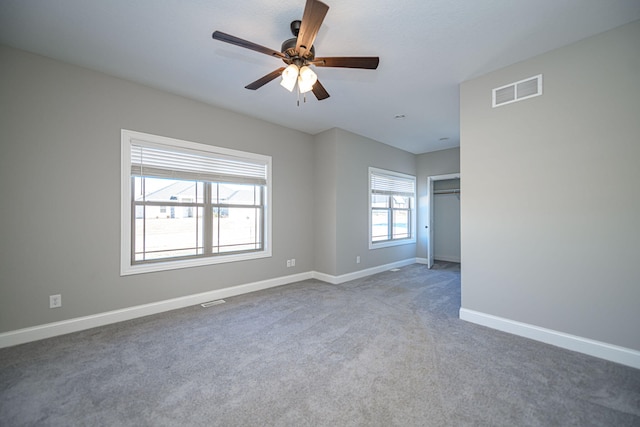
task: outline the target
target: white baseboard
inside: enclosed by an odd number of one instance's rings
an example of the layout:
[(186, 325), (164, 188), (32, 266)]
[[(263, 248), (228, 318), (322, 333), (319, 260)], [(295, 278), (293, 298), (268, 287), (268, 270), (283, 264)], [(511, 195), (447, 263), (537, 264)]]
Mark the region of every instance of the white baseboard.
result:
[[(461, 263), (461, 258), (451, 257), (439, 257), (433, 262), (437, 262), (438, 260), (443, 261)], [(416, 258), (416, 263), (428, 265), (428, 259), (426, 258)]]
[(395, 268), (399, 268), (416, 263), (416, 258), (409, 259), (359, 271), (338, 276), (334, 276), (313, 271), (266, 280), (182, 297), (81, 317), (0, 333), (0, 348), (12, 346), (93, 328), (186, 307), (214, 300), (221, 299), (288, 284), (313, 278), (333, 284), (340, 284), (348, 281), (365, 277)]
[(349, 281), (369, 276), (396, 268), (400, 268), (409, 265), (415, 264), (417, 261), (416, 257), (392, 263), (350, 273), (338, 276), (330, 275), (323, 273), (313, 271), (313, 278), (333, 284), (340, 284)]
[(640, 351), (635, 350), (585, 338), (511, 320), (472, 310), (460, 308), (460, 319), (477, 324), (538, 341), (603, 359), (640, 369)]
[(459, 263), (462, 261), (461, 260), (460, 256), (445, 256), (442, 255), (438, 256), (434, 256), (435, 260), (438, 261), (438, 260), (448, 262), (452, 262)]
[(206, 302), (279, 286), (313, 278), (312, 272), (298, 274), (220, 289), (192, 295), (111, 311), (22, 329), (0, 333), (0, 348), (7, 347), (79, 331), (132, 319), (199, 304)]

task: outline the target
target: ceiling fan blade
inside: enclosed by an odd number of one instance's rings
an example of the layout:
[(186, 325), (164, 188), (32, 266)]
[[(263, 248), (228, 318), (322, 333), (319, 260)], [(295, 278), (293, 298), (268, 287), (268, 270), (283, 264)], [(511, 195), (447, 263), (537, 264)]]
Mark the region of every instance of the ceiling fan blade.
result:
[(309, 63), (311, 63), (319, 67), (338, 67), (347, 68), (370, 69), (377, 69), (379, 62), (379, 57), (322, 57), (316, 58)]
[(315, 81), (317, 82), (313, 85), (312, 90), (314, 94), (319, 101), (323, 100), (329, 97), (330, 96), (329, 94), (319, 81)]
[(307, 0), (306, 3), (301, 24), (297, 38), (296, 46), (296, 50), (301, 57), (307, 57), (329, 8), (329, 6), (317, 0)]
[(259, 52), (267, 55), (276, 57), (286, 59), (286, 56), (280, 52), (271, 49), (254, 43), (219, 31), (214, 31), (211, 38), (221, 41), (245, 48)]
[(281, 75), (285, 68), (282, 67), (264, 76), (250, 84), (244, 87), (247, 89), (256, 90), (270, 82)]

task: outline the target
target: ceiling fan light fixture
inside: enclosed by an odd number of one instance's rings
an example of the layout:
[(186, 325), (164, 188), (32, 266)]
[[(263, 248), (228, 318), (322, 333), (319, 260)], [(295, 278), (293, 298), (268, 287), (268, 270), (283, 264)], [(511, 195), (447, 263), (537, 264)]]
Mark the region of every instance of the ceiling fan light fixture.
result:
[(298, 94), (312, 91), (318, 101), (329, 98), (329, 94), (317, 78), (316, 74), (307, 66), (362, 69), (377, 69), (379, 62), (379, 57), (357, 57), (353, 56), (337, 57), (316, 57), (314, 43), (328, 11), (330, 7), (321, 0), (306, 0), (302, 19), (293, 21), (290, 27), (294, 37), (283, 41), (280, 52), (217, 30), (212, 33), (213, 39), (258, 52), (281, 60), (289, 66), (278, 68), (246, 86), (245, 89), (256, 90), (282, 75), (281, 85), (292, 93), (298, 83)]
[(314, 85), (317, 81), (317, 77), (316, 73), (307, 66), (302, 66), (300, 70), (298, 78), (298, 83), (299, 89), (301, 93), (305, 93), (311, 91)]
[(288, 65), (282, 73), (281, 87), (282, 86), (291, 92), (294, 88), (299, 74), (299, 68), (294, 64)]

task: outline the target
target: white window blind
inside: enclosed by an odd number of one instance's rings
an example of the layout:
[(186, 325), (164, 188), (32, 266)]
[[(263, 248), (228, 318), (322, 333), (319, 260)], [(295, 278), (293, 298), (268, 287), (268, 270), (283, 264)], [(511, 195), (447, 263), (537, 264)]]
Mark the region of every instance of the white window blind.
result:
[(131, 175), (138, 176), (233, 183), (246, 183), (264, 185), (267, 181), (267, 167), (265, 163), (255, 160), (183, 148), (172, 147), (168, 148), (145, 141), (133, 140), (131, 144)]
[(415, 179), (411, 178), (406, 178), (395, 175), (386, 174), (372, 171), (370, 175), (371, 182), (370, 182), (372, 194), (395, 195), (408, 196), (413, 197), (415, 194)]

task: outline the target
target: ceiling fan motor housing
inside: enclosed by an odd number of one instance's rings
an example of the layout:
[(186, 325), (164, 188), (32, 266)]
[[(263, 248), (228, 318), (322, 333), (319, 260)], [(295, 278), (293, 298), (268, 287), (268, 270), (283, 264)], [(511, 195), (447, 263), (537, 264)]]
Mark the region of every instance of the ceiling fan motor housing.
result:
[[(290, 27), (292, 33), (294, 37), (286, 40), (282, 43), (281, 48), (281, 53), (285, 54), (288, 58), (293, 59), (298, 59), (300, 55), (296, 52), (297, 38), (300, 30), (301, 24), (301, 20), (295, 20), (291, 22)], [(315, 57), (315, 50), (314, 46), (311, 46), (304, 58), (299, 58), (309, 61), (313, 60)]]
[[(295, 37), (286, 40), (282, 43), (281, 48), (281, 52), (289, 58), (294, 59), (300, 57), (296, 51), (297, 38)], [(315, 48), (313, 45), (310, 50), (309, 50), (304, 58), (305, 60), (310, 61), (315, 58)]]

